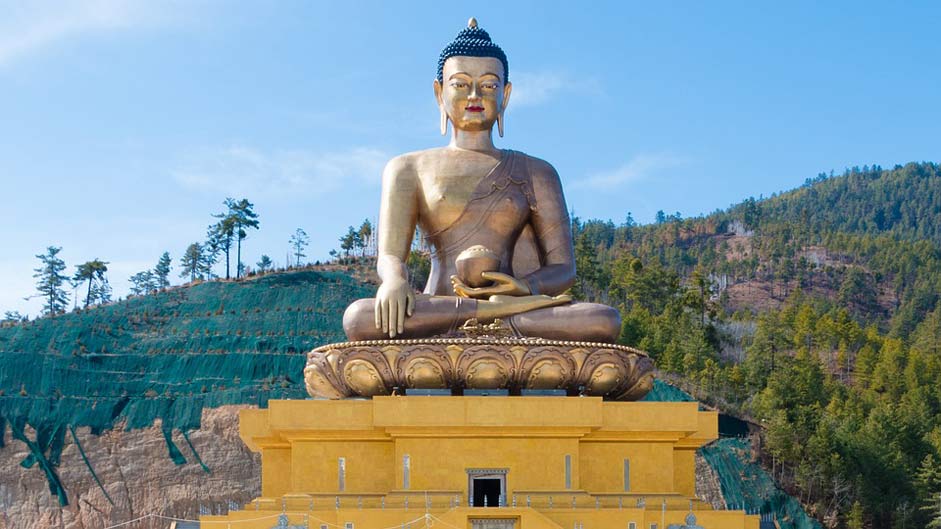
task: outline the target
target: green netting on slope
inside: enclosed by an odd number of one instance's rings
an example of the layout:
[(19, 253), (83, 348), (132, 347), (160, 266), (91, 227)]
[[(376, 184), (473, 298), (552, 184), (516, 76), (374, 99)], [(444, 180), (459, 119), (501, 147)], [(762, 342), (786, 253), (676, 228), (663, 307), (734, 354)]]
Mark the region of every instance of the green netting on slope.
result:
[[(0, 331), (0, 440), (8, 423), (15, 438), (25, 441), (31, 452), (22, 466), (39, 466), (48, 478), (51, 492), (65, 505), (68, 499), (55, 471), (67, 430), (87, 425), (96, 434), (122, 421), (127, 429), (148, 427), (160, 418), (171, 459), (182, 465), (186, 456), (172, 443), (171, 432), (199, 428), (202, 408), (231, 404), (253, 404), (266, 407), (269, 398), (306, 398), (302, 378), (306, 351), (322, 344), (343, 339), (341, 319), (344, 308), (354, 299), (371, 296), (375, 288), (340, 274), (308, 271), (266, 276), (252, 281), (206, 283), (54, 318), (46, 318)], [(27, 434), (27, 424), (36, 431), (34, 438)]]
[(726, 503), (729, 508), (744, 509), (751, 512), (771, 513), (781, 529), (823, 529), (818, 522), (806, 514), (799, 502), (778, 488), (772, 478), (759, 464), (751, 462), (749, 440), (738, 438), (728, 438), (719, 440), (700, 449), (700, 453), (717, 473)]
[(16, 351), (57, 354), (137, 353), (238, 352), (289, 352), (305, 350), (312, 345), (343, 336), (339, 321), (346, 306), (353, 298), (371, 296), (375, 288), (356, 281), (342, 274), (307, 271), (272, 275), (245, 282), (212, 282), (129, 300), (124, 302), (58, 317), (41, 319), (22, 325), (0, 329), (0, 351)]
[(642, 400), (652, 402), (688, 402), (695, 401), (694, 398), (682, 390), (672, 385), (655, 378), (653, 387)]
[[(741, 509), (754, 513), (769, 513), (773, 515), (782, 529), (821, 529), (821, 525), (805, 513), (799, 502), (778, 488), (769, 474), (758, 464), (750, 462), (750, 446), (748, 440), (740, 438), (730, 438), (719, 440), (698, 450), (717, 474), (727, 507), (731, 509)], [(644, 401), (677, 402), (694, 401), (692, 397), (680, 389), (661, 380), (655, 380), (653, 389), (645, 396)]]

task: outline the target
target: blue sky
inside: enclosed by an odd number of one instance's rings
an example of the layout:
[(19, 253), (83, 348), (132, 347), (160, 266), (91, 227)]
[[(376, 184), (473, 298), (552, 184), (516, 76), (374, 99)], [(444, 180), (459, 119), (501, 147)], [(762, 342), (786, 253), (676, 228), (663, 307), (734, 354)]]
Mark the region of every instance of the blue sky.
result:
[(693, 217), (748, 198), (793, 188), (820, 172), (856, 165), (938, 160), (941, 141), (941, 42), (937, 37), (941, 3), (931, 2), (896, 4), (852, 2), (472, 2), (284, 2), (141, 1), (27, 2), (0, 0), (0, 220), (6, 229), (0, 249), (0, 309), (37, 314), (40, 302), (22, 300), (33, 292), (35, 256), (49, 245), (61, 246), (71, 274), (76, 264), (98, 257), (111, 263), (110, 279), (117, 295), (126, 294), (130, 274), (152, 267), (165, 249), (177, 263), (187, 244), (200, 240), (227, 195), (253, 201), (262, 226), (244, 242), (245, 262), (254, 264), (263, 252), (282, 265), (296, 226), (311, 234), (310, 259), (325, 258), (347, 226), (377, 216), (381, 165), (396, 153), (442, 145), (431, 88), (438, 52), (474, 16), (508, 54), (513, 91), (502, 145), (549, 160), (560, 171), (570, 207), (580, 216), (622, 220), (629, 211), (641, 222), (650, 222), (658, 209)]

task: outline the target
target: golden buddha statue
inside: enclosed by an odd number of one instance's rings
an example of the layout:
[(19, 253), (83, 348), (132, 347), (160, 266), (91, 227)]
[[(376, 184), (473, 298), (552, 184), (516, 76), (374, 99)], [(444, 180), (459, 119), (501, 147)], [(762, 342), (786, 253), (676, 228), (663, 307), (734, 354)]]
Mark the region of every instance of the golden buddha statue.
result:
[[(378, 237), (378, 272), (381, 282), (375, 299), (360, 299), (347, 309), (343, 323), (348, 338), (355, 341), (395, 338), (421, 338), (451, 334), (470, 319), (486, 324), (500, 318), (517, 336), (613, 343), (621, 332), (619, 311), (601, 304), (574, 302), (565, 292), (575, 281), (575, 262), (570, 220), (557, 171), (547, 162), (520, 152), (495, 148), (491, 135), (495, 124), (502, 138), (505, 112), (511, 93), (506, 55), (473, 19), (441, 53), (433, 90), (440, 109), (440, 131), (446, 136), (449, 121), (453, 132), (448, 146), (400, 155), (388, 162), (383, 172)], [(417, 224), (426, 235), (432, 248), (430, 276), (422, 294), (415, 294), (409, 285), (405, 264)], [(457, 260), (465, 250), (487, 256), (488, 269), (459, 274)]]

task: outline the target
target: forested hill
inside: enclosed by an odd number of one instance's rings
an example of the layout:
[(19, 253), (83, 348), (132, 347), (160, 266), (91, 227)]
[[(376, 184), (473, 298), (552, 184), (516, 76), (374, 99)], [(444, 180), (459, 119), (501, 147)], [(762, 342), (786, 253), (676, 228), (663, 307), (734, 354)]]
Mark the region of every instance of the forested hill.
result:
[(900, 240), (914, 241), (930, 241), (941, 247), (941, 166), (931, 163), (912, 163), (887, 171), (878, 166), (854, 168), (837, 177), (821, 173), (815, 179), (808, 179), (803, 187), (758, 203), (751, 199), (731, 209), (730, 214), (744, 219), (748, 215), (748, 224), (760, 225), (762, 220), (778, 223), (799, 223), (816, 232), (834, 231), (874, 235), (890, 235)]
[[(827, 527), (924, 527), (938, 511), (941, 488), (941, 243), (941, 171), (936, 163), (920, 163), (884, 171), (877, 166), (809, 180), (803, 187), (760, 200), (750, 200), (696, 219), (661, 213), (654, 225), (573, 219), (578, 273), (574, 296), (619, 307), (623, 321), (621, 342), (648, 350), (661, 370), (672, 373), (696, 397), (765, 425), (760, 437), (764, 464)], [(96, 433), (123, 422), (128, 428), (142, 428), (160, 418), (171, 457), (182, 463), (171, 433), (199, 427), (201, 409), (231, 403), (264, 403), (268, 398), (303, 397), (302, 381), (291, 377), (302, 369), (305, 349), (342, 337), (339, 314), (352, 299), (371, 296), (376, 286), (353, 278), (374, 267), (370, 257), (349, 256), (328, 266), (345, 270), (269, 274), (243, 281), (211, 281), (38, 320), (0, 325), (0, 429), (25, 440), (28, 425), (36, 430), (26, 465), (38, 462), (54, 492), (67, 501), (55, 467), (71, 427), (90, 426)], [(414, 251), (408, 262), (416, 285), (428, 271), (428, 257)]]
[[(934, 163), (910, 164), (887, 171), (878, 168), (850, 169), (840, 176), (810, 178), (803, 187), (761, 200), (750, 199), (708, 216), (684, 219), (677, 215), (660, 215), (657, 223), (639, 227), (631, 221), (618, 225), (608, 221), (576, 221), (576, 244), (580, 271), (579, 291), (584, 297), (633, 306), (630, 290), (639, 298), (650, 298), (646, 284), (628, 276), (630, 260), (673, 271), (681, 283), (695, 273), (709, 276), (714, 295), (721, 296), (721, 308), (730, 313), (738, 311), (756, 312), (778, 307), (796, 290), (843, 306), (860, 322), (873, 323), (905, 339), (936, 305), (941, 286), (941, 169)], [(661, 271), (657, 268), (650, 273), (651, 279)]]
[(877, 168), (850, 169), (840, 176), (817, 176), (800, 188), (763, 199), (749, 199), (726, 210), (693, 219), (660, 213), (655, 224), (638, 226), (629, 219), (620, 225), (607, 221), (575, 221), (578, 277), (574, 293), (580, 298), (605, 302), (622, 308), (622, 341), (650, 351), (660, 369), (681, 374), (693, 395), (766, 425), (761, 436), (765, 461), (780, 481), (828, 527), (925, 527), (932, 519), (941, 528), (941, 271), (941, 171), (936, 163), (913, 163), (887, 171)]

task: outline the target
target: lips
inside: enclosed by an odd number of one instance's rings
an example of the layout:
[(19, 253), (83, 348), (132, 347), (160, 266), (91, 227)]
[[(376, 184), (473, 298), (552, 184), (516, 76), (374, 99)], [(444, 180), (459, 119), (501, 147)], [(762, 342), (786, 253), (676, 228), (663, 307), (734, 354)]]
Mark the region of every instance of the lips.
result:
[(473, 106), (467, 106), (464, 110), (471, 112), (483, 112), (485, 107), (472, 105)]

